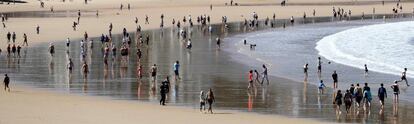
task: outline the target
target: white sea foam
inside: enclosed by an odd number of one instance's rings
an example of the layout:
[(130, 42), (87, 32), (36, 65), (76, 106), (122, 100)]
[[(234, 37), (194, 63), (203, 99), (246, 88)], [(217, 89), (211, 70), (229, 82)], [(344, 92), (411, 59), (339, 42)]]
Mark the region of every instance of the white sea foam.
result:
[(402, 22), (382, 24), (372, 25), (350, 29), (331, 35), (325, 37), (318, 42), (316, 48), (320, 55), (332, 61), (343, 64), (359, 68), (363, 68), (364, 63), (368, 65), (369, 70), (396, 75), (400, 75), (404, 67), (408, 68), (407, 76), (414, 77), (414, 72), (409, 70), (414, 70), (414, 24), (413, 20), (408, 22)]

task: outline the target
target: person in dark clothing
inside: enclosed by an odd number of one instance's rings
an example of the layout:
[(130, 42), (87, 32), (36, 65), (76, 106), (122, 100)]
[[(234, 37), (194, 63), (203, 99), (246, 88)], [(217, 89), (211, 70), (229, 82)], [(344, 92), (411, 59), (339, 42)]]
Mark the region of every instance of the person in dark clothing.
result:
[(162, 83), (160, 87), (160, 94), (161, 96), (160, 105), (165, 105), (166, 97), (166, 95), (169, 91), (169, 81), (168, 76)]
[(335, 70), (332, 75), (333, 81), (333, 87), (336, 89), (338, 85), (338, 76)]
[(17, 56), (20, 57), (21, 57), (20, 54), (21, 50), (21, 46), (19, 44), (17, 47)]
[(11, 50), (11, 46), (12, 45), (8, 44), (7, 49), (7, 56), (10, 56)]
[(400, 92), (399, 88), (398, 81), (394, 81), (394, 84), (390, 87), (393, 89), (394, 95), (394, 102), (396, 102), (397, 104), (399, 97)]
[(342, 113), (341, 112), (340, 108), (342, 104), (342, 101), (343, 97), (342, 99), (343, 96), (340, 89), (339, 91), (338, 89), (335, 99), (335, 104), (337, 105), (336, 109), (338, 113)]
[(23, 45), (24, 45), (28, 46), (27, 37), (27, 36), (24, 32), (23, 37), (24, 40)]
[(351, 84), (351, 88), (350, 86), (349, 90), (353, 97), (355, 94), (355, 88), (354, 84)]
[(15, 31), (14, 33), (13, 31), (12, 38), (13, 43), (15, 43), (16, 37)]
[(382, 83), (381, 82), (381, 86), (378, 90), (378, 97), (380, 101), (381, 105), (381, 109), (385, 108), (384, 107), (384, 101), (386, 97), (387, 99), (387, 93), (385, 88), (384, 88)]
[(7, 74), (5, 74), (5, 77), (3, 83), (4, 81), (4, 90), (7, 91), (6, 89), (8, 89), (8, 92), (10, 92), (10, 87), (9, 86), (10, 80)]
[(344, 98), (345, 105), (347, 113), (349, 113), (350, 108), (352, 105), (352, 101), (353, 103), (352, 99), (353, 95), (352, 94), (349, 90), (346, 90), (346, 92)]
[(16, 55), (16, 50), (17, 50), (15, 45), (14, 43), (12, 47), (12, 51), (14, 58)]
[(7, 39), (9, 43), (11, 39), (11, 33), (9, 31), (7, 34)]
[(213, 113), (212, 109), (212, 105), (214, 101), (215, 103), (215, 97), (211, 88), (210, 88), (208, 92), (207, 93), (207, 101), (209, 105), (208, 112), (210, 112), (212, 114)]

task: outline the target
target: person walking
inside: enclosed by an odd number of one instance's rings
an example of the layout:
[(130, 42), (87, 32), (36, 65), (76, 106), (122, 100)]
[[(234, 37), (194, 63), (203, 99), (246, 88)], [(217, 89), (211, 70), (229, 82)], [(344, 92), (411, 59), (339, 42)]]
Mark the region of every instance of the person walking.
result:
[(178, 60), (174, 63), (173, 68), (175, 76), (175, 80), (181, 80), (181, 79), (179, 75), (179, 71), (180, 65)]
[(151, 76), (154, 82), (156, 81), (157, 71), (157, 66), (155, 63), (151, 68)]
[(166, 95), (169, 91), (169, 82), (168, 75), (167, 77), (162, 83), (160, 87), (160, 93), (161, 97), (160, 101), (160, 105), (163, 105), (164, 107), (166, 100)]
[(344, 96), (344, 101), (346, 109), (346, 112), (349, 113), (350, 108), (352, 105), (353, 100), (352, 102), (352, 100), (353, 96), (351, 92), (348, 90), (346, 90), (346, 92)]
[(23, 36), (24, 42), (23, 40), (23, 45), (29, 46), (28, 45), (27, 36), (24, 32)]
[(267, 84), (268, 86), (269, 84), (268, 73), (268, 69), (264, 64), (262, 65), (263, 69), (264, 69), (262, 75), (263, 73), (263, 76), (261, 84), (263, 84), (263, 83), (266, 78)]
[(205, 110), (206, 106), (205, 108), (206, 97), (204, 91), (201, 91), (200, 94), (200, 112), (206, 111)]
[(394, 81), (394, 84), (390, 87), (393, 89), (394, 95), (394, 102), (397, 103), (398, 103), (400, 91), (399, 88), (398, 81)]
[(215, 103), (215, 97), (211, 88), (210, 88), (207, 94), (207, 101), (209, 105), (208, 112), (211, 112), (209, 113), (213, 114), (212, 105), (214, 101)]
[(10, 79), (6, 73), (5, 75), (3, 83), (4, 81), (4, 90), (7, 91), (7, 89), (9, 93), (10, 91), (10, 86), (9, 88)]
[(384, 107), (384, 103), (386, 97), (387, 99), (387, 94), (386, 89), (385, 89), (383, 84), (381, 82), (380, 86), (381, 86), (378, 90), (378, 97), (380, 101), (381, 107), (382, 110)]
[(342, 99), (343, 96), (341, 92), (341, 90), (338, 90), (335, 97), (336, 110), (338, 114), (339, 113), (340, 114), (341, 113), (341, 109), (340, 108), (342, 104), (342, 101), (343, 97)]

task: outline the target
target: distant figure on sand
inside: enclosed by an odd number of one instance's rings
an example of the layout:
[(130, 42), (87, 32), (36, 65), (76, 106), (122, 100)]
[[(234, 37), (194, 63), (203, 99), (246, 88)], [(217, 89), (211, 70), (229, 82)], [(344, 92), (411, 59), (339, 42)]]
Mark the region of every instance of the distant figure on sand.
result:
[(8, 92), (10, 92), (10, 86), (9, 88), (10, 79), (6, 73), (5, 75), (3, 83), (4, 81), (4, 89), (6, 92), (8, 88)]
[(367, 67), (367, 64), (364, 65), (365, 70), (364, 68), (364, 73), (365, 77), (368, 77), (368, 73), (369, 71)]
[(408, 81), (406, 77), (407, 69), (408, 68), (404, 68), (404, 69), (403, 73), (402, 71), (401, 80), (397, 82), (400, 82), (405, 81), (407, 86), (411, 86), (408, 84)]
[(173, 68), (175, 76), (175, 80), (180, 80), (181, 78), (179, 76), (179, 71), (180, 65), (178, 60), (174, 63)]
[(155, 63), (151, 68), (151, 77), (155, 83), (156, 80), (157, 72), (157, 66)]
[(67, 67), (69, 71), (69, 75), (70, 73), (71, 75), (73, 68), (74, 65), (71, 58), (69, 58), (69, 63), (68, 61)]
[(321, 57), (318, 57), (318, 63), (317, 67), (319, 76), (321, 75), (322, 71), (322, 64)]
[(210, 88), (207, 94), (207, 101), (209, 105), (208, 111), (206, 112), (211, 112), (209, 113), (213, 114), (212, 105), (214, 101), (215, 103), (215, 97), (211, 88)]
[(338, 76), (335, 70), (332, 75), (333, 82), (333, 86), (335, 89), (338, 88)]
[(49, 47), (49, 51), (51, 55), (52, 56), (53, 56), (55, 52), (55, 48), (53, 44), (54, 43), (50, 43)]
[(309, 77), (308, 76), (308, 63), (306, 63), (303, 68), (304, 70), (305, 78)]
[(87, 61), (85, 61), (82, 66), (82, 71), (84, 75), (84, 78), (86, 78), (88, 73), (89, 73), (89, 71), (88, 64), (85, 62)]

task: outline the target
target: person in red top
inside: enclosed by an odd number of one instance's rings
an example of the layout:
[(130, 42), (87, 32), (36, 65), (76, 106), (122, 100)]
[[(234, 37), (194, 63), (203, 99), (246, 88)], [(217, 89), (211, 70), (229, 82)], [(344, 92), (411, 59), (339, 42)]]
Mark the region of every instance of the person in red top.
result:
[(252, 88), (253, 86), (253, 72), (254, 71), (250, 70), (248, 75), (249, 81), (248, 89)]

